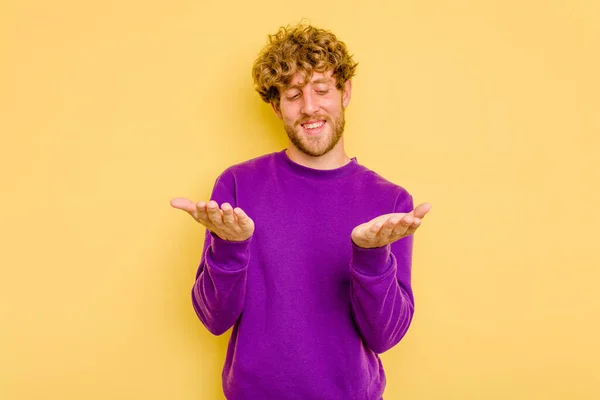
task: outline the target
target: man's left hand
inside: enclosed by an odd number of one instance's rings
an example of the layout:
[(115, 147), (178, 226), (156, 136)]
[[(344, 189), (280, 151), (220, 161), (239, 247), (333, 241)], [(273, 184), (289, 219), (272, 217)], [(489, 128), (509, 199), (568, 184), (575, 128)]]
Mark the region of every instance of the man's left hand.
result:
[(422, 203), (409, 213), (394, 213), (382, 215), (373, 219), (354, 228), (351, 235), (352, 241), (358, 246), (364, 248), (371, 248), (382, 247), (413, 234), (421, 224), (421, 220), (432, 208), (431, 204), (427, 203)]

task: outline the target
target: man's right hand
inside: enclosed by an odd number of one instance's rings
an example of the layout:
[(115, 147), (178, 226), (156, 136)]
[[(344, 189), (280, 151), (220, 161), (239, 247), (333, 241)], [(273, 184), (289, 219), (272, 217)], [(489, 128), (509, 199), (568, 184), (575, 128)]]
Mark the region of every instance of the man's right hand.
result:
[(243, 241), (251, 237), (254, 231), (254, 223), (241, 208), (237, 207), (234, 210), (229, 203), (223, 203), (220, 209), (217, 202), (212, 200), (207, 203), (201, 201), (196, 204), (187, 198), (173, 198), (170, 203), (172, 207), (185, 211), (193, 217), (196, 221), (200, 223), (223, 240), (238, 242)]

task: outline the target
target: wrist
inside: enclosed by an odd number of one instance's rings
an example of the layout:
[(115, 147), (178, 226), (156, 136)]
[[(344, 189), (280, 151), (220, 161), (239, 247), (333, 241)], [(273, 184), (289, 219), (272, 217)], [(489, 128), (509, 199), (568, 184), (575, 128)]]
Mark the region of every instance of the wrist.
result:
[(211, 258), (216, 265), (222, 269), (231, 270), (237, 270), (245, 268), (249, 260), (249, 250), (252, 237), (250, 237), (243, 241), (236, 241), (226, 240), (221, 238), (213, 232), (210, 232), (211, 244)]
[(352, 241), (352, 250), (351, 265), (353, 269), (363, 275), (379, 275), (384, 274), (392, 268), (393, 264), (391, 256), (391, 249), (390, 244), (378, 247), (366, 248), (359, 246)]

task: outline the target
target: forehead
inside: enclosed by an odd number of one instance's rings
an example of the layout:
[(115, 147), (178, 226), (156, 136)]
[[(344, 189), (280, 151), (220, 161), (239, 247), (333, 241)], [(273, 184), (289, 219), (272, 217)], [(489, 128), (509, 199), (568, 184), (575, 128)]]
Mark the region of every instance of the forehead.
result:
[(299, 72), (295, 73), (292, 77), (289, 84), (288, 83), (287, 88), (296, 88), (305, 86), (307, 84), (320, 84), (318, 83), (334, 84), (335, 80), (332, 76), (332, 71), (328, 71), (324, 73), (318, 72), (314, 72), (305, 82), (305, 77)]

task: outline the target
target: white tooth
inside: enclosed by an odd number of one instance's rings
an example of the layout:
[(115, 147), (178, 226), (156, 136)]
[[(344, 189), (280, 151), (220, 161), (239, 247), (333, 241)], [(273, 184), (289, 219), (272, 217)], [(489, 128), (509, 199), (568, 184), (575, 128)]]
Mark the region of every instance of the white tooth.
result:
[(306, 125), (307, 128), (312, 129), (319, 127), (323, 124), (322, 122), (319, 122), (315, 123)]

